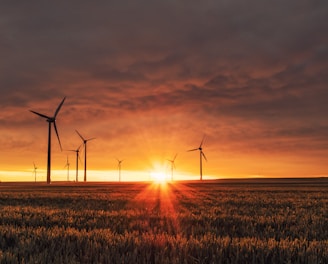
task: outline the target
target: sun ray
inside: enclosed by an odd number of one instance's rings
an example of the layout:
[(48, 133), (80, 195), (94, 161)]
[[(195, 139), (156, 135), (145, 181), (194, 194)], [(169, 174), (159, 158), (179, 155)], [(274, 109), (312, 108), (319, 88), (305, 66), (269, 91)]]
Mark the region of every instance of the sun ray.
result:
[(169, 234), (174, 234), (178, 233), (180, 229), (179, 218), (179, 214), (176, 210), (178, 200), (175, 193), (174, 188), (172, 188), (173, 184), (165, 182), (158, 182), (154, 181), (154, 182), (148, 184), (141, 192), (136, 195), (134, 200), (127, 206), (140, 209), (140, 212), (147, 216), (145, 220), (144, 226), (147, 227), (149, 232), (154, 231), (151, 229), (162, 229), (167, 230)]

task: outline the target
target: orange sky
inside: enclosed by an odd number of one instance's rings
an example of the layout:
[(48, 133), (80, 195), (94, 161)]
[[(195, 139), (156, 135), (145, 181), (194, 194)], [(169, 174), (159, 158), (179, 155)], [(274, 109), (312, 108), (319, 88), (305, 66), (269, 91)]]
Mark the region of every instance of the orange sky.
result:
[[(140, 2), (130, 1), (119, 3), (109, 1), (92, 5), (85, 1), (79, 1), (79, 7), (67, 2), (45, 3), (41, 1), (32, 4), (0, 3), (2, 37), (0, 41), (1, 68), (0, 73), (1, 106), (0, 119), (0, 180), (32, 180), (33, 162), (37, 164), (41, 178), (46, 169), (47, 147), (47, 122), (28, 111), (32, 110), (51, 116), (62, 99), (67, 98), (57, 117), (57, 125), (63, 149), (76, 149), (81, 142), (75, 128), (86, 138), (95, 137), (88, 145), (89, 180), (104, 180), (96, 171), (106, 171), (110, 180), (115, 179), (117, 164), (116, 158), (124, 159), (122, 166), (127, 180), (136, 180), (154, 170), (164, 170), (169, 174), (169, 160), (177, 153), (175, 174), (182, 179), (194, 179), (199, 177), (199, 153), (186, 151), (198, 147), (205, 134), (204, 152), (208, 160), (203, 167), (205, 177), (238, 177), (263, 176), (277, 177), (322, 176), (328, 173), (328, 130), (327, 23), (323, 23), (327, 16), (328, 4), (324, 2), (301, 3), (295, 0), (286, 5), (283, 0), (265, 4), (258, 0), (249, 2), (241, 1), (228, 2), (194, 1), (186, 3), (144, 1)], [(53, 130), (52, 164), (53, 170), (64, 170), (67, 154), (71, 165), (71, 176), (75, 170), (75, 153), (61, 151)], [(65, 179), (65, 171), (54, 176), (53, 180)]]

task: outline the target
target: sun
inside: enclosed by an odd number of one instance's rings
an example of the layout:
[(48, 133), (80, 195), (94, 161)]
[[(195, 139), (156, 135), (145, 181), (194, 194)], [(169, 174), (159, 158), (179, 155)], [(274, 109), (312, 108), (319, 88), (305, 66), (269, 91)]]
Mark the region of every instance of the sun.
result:
[(158, 171), (154, 171), (150, 173), (151, 177), (154, 182), (161, 183), (165, 183), (167, 179), (166, 174), (166, 173)]

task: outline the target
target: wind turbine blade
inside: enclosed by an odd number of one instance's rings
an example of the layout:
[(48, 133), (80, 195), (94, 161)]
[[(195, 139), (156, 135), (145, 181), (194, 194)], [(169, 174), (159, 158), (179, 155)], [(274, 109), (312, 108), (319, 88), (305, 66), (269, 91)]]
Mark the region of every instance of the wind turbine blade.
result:
[[(85, 148), (86, 147), (82, 148), (82, 150), (79, 150), (79, 152), (82, 156), (83, 155)], [(80, 147), (83, 146), (85, 146), (85, 143), (82, 143)]]
[(207, 162), (207, 159), (203, 151), (202, 150), (201, 154), (204, 158)]
[(204, 135), (202, 140), (200, 144), (200, 148), (201, 148), (203, 144), (205, 139), (205, 135)]
[(29, 111), (41, 117), (48, 119), (50, 119), (50, 117), (42, 114), (34, 111), (32, 110)]
[(194, 148), (196, 149), (187, 150), (188, 152), (193, 151), (199, 150), (199, 148)]
[(173, 163), (174, 162), (178, 154), (176, 153), (173, 159)]
[(57, 137), (60, 147), (60, 148), (62, 152), (62, 147), (61, 143), (57, 129), (55, 120), (53, 123), (54, 125), (55, 130)]
[(65, 96), (57, 108), (55, 112), (54, 116), (56, 119), (56, 117), (62, 106), (66, 98)]
[(81, 166), (83, 164), (79, 154), (78, 152), (78, 158), (80, 162)]
[(85, 141), (85, 140), (80, 133), (76, 130), (75, 130), (82, 140)]
[(90, 138), (88, 139), (85, 140), (88, 141), (96, 139), (97, 138)]
[(66, 151), (70, 151), (79, 152), (81, 147), (83, 144), (83, 143), (76, 149), (66, 149)]

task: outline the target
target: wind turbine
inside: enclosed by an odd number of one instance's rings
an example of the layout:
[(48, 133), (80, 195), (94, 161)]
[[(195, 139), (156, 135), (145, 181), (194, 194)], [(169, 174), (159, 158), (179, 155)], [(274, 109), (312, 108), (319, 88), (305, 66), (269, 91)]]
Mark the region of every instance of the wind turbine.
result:
[(204, 136), (201, 142), (199, 147), (194, 149), (193, 149), (187, 151), (194, 151), (199, 150), (200, 152), (200, 179), (202, 182), (202, 158), (204, 158), (207, 162), (207, 159), (203, 151), (202, 147), (205, 137), (206, 136)]
[(177, 153), (172, 160), (168, 160), (171, 164), (171, 181), (173, 181), (173, 171), (175, 167), (175, 160), (177, 156)]
[(80, 158), (79, 154), (80, 150), (80, 149), (82, 145), (81, 145), (75, 150), (69, 150), (67, 151), (72, 151), (76, 153), (76, 182), (78, 182), (78, 161)]
[(85, 139), (76, 129), (77, 134), (79, 135), (83, 142), (84, 148), (84, 182), (88, 181), (87, 180), (86, 174), (87, 166), (87, 142), (91, 140), (96, 139), (94, 138)]
[(119, 176), (119, 182), (121, 182), (121, 165), (123, 161), (124, 160), (120, 160), (116, 158), (117, 162), (118, 162)]
[(67, 160), (64, 168), (68, 167), (67, 168), (67, 181), (69, 181), (69, 170), (70, 164), (68, 158), (68, 154), (67, 156)]
[(34, 168), (33, 173), (34, 171), (35, 181), (36, 183), (36, 179), (37, 169), (38, 169), (33, 161)]
[(50, 184), (51, 182), (51, 125), (53, 122), (54, 127), (61, 150), (62, 150), (62, 148), (56, 125), (56, 118), (66, 98), (65, 96), (57, 108), (54, 114), (54, 116), (50, 117), (46, 115), (30, 110), (33, 113), (41, 117), (45, 118), (48, 123), (48, 148), (47, 167), (47, 184)]

